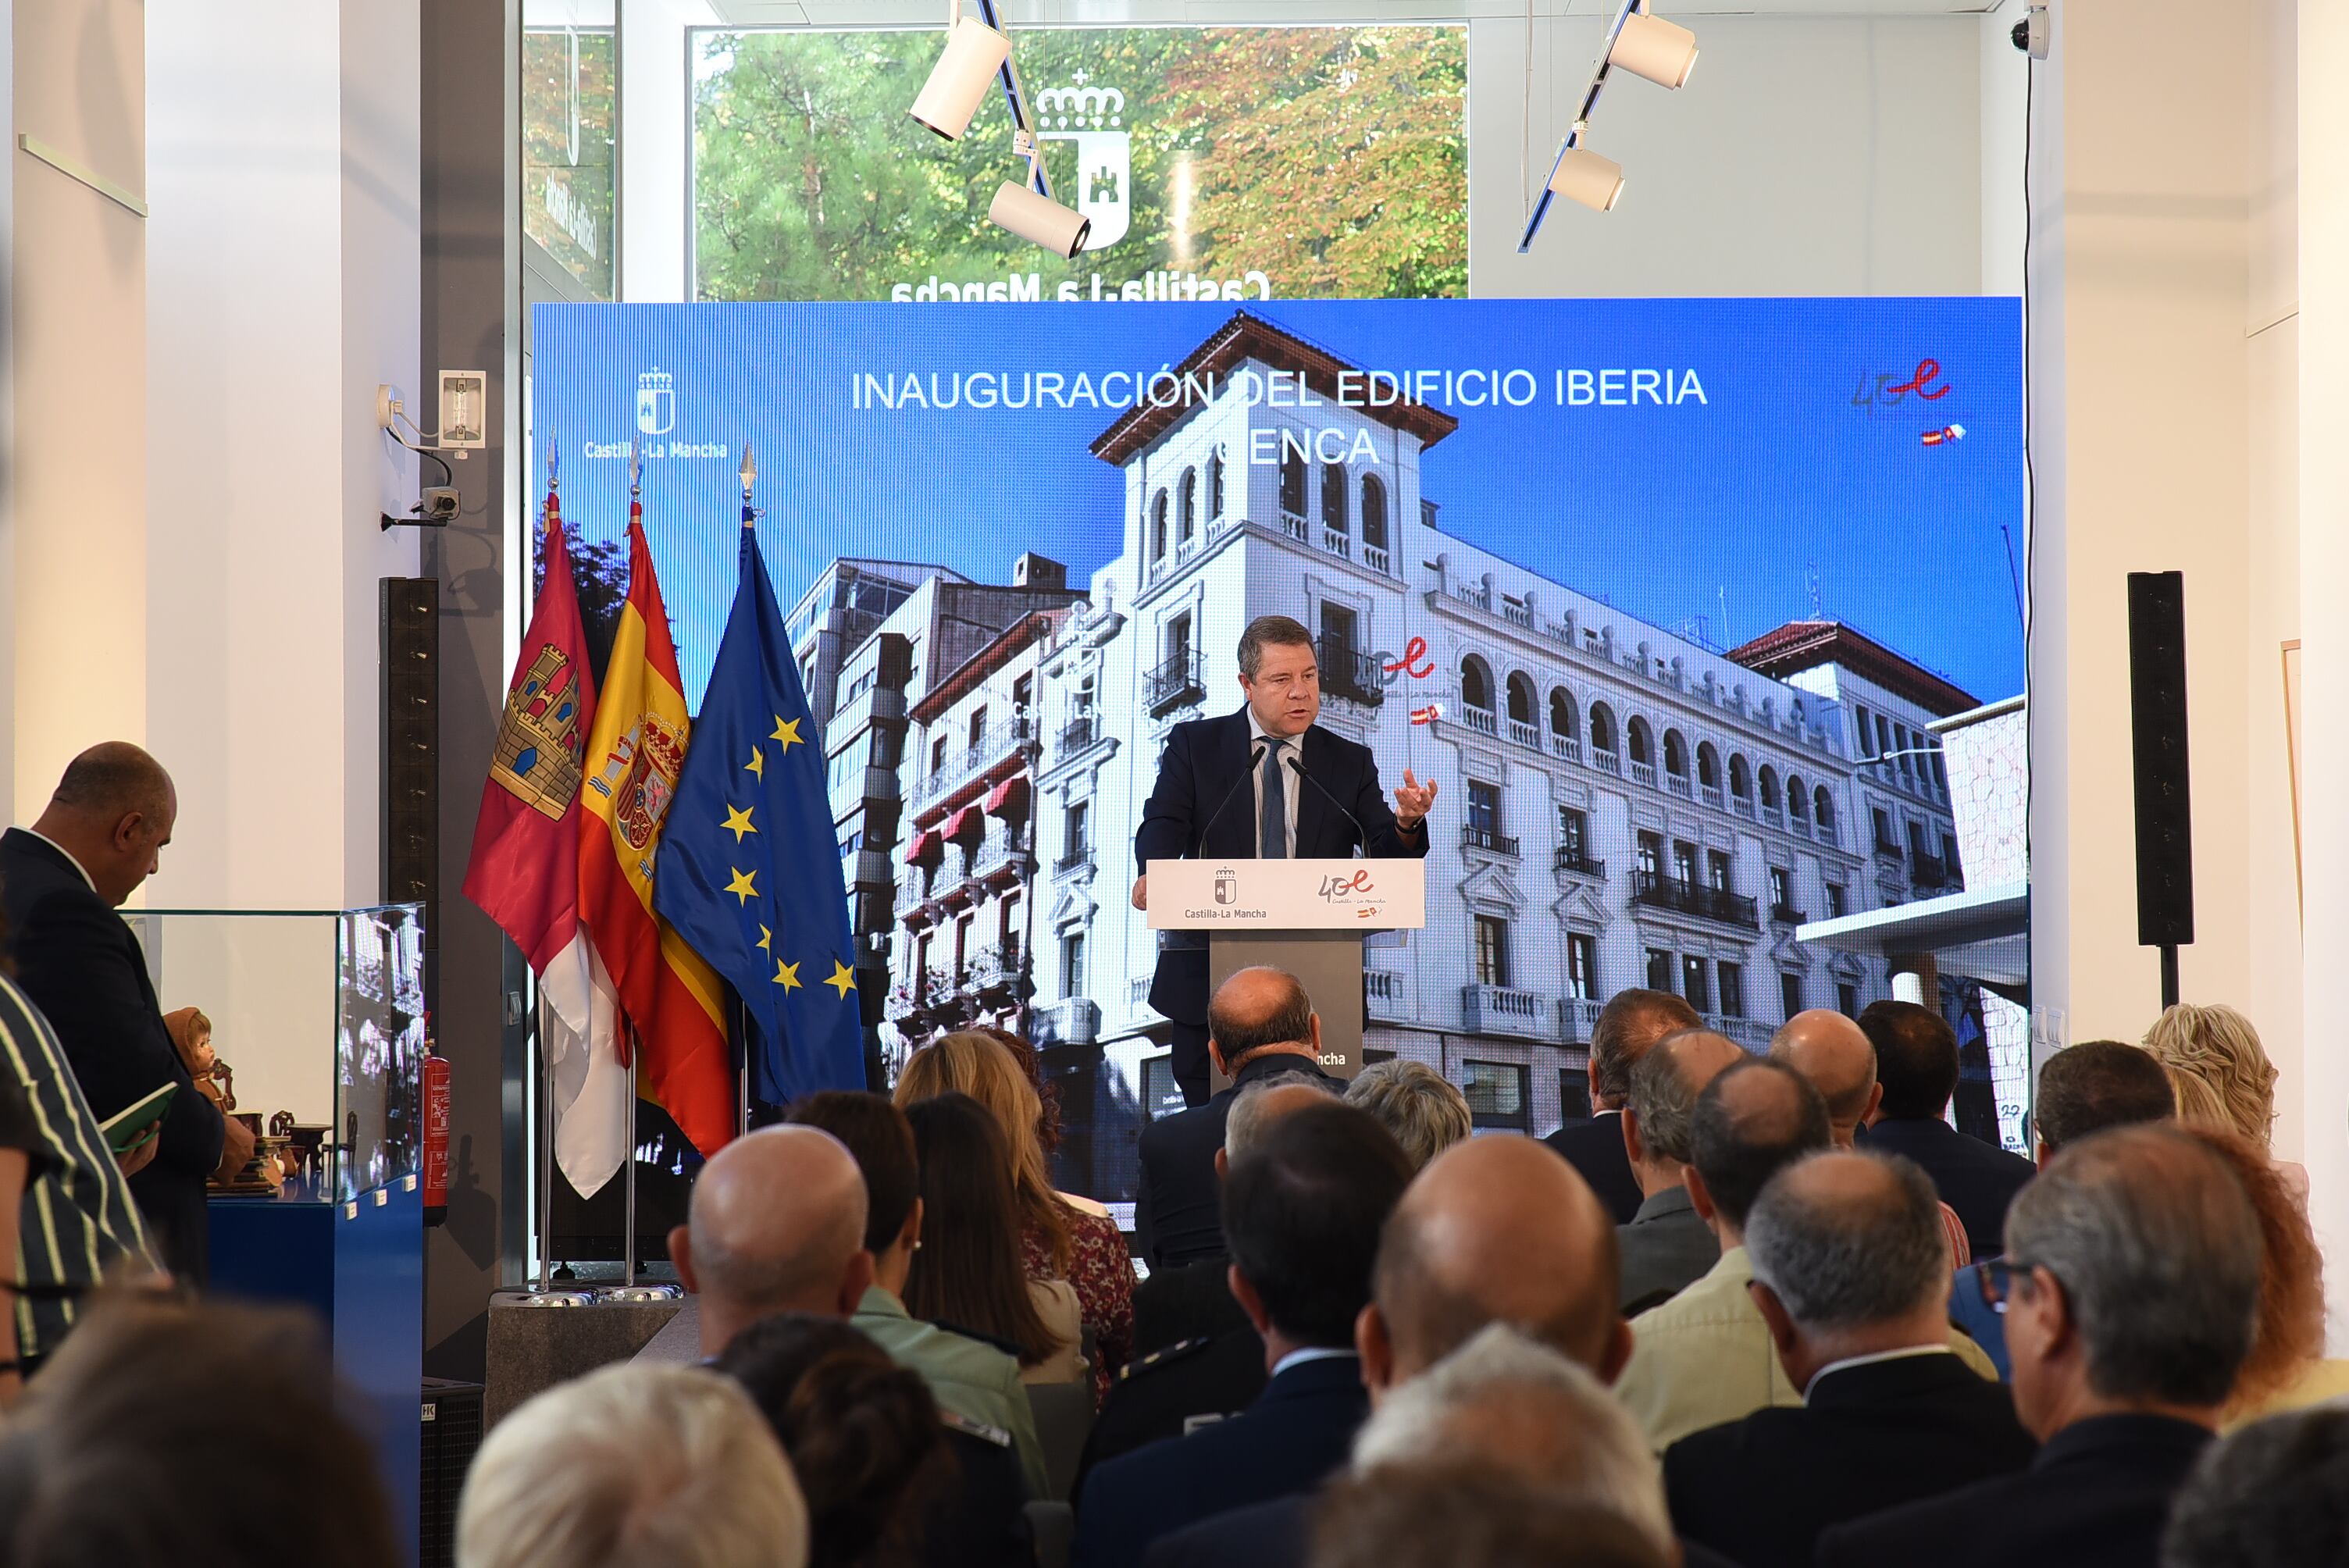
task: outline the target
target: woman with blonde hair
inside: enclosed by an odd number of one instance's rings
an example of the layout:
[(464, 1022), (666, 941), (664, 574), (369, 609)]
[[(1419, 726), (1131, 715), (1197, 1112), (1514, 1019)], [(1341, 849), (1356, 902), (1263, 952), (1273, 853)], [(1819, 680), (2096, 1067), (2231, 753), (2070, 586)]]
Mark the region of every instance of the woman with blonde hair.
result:
[(2165, 1067), (2176, 1090), (2179, 1119), (2187, 1124), (2220, 1127), (2238, 1132), (2264, 1150), (2271, 1148), (2277, 1073), (2248, 1017), (2226, 1005), (2199, 1006), (2181, 1004), (2168, 1007), (2145, 1034), (2143, 1047)]
[(1094, 1337), (1093, 1373), (1097, 1404), (1106, 1398), (1112, 1378), (1130, 1356), (1133, 1340), (1133, 1270), (1130, 1252), (1113, 1220), (1079, 1208), (1052, 1191), (1040, 1133), (1045, 1109), (1041, 1094), (1012, 1049), (989, 1033), (972, 1030), (945, 1036), (913, 1053), (901, 1074), (893, 1097), (901, 1108), (946, 1093), (967, 1094), (988, 1110), (1003, 1133), (1019, 1214), (1021, 1259), (1031, 1280), (1064, 1280), (1075, 1289), (1084, 1326)]

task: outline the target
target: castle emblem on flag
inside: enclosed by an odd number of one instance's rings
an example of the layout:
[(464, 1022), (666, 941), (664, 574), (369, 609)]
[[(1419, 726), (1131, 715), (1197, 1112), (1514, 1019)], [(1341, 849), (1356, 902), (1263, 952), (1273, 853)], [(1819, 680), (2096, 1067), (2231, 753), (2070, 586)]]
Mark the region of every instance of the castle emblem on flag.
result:
[(544, 644), (520, 682), (510, 691), (494, 752), (492, 777), (518, 799), (552, 820), (563, 819), (578, 791), (583, 770), (577, 673), (560, 647)]

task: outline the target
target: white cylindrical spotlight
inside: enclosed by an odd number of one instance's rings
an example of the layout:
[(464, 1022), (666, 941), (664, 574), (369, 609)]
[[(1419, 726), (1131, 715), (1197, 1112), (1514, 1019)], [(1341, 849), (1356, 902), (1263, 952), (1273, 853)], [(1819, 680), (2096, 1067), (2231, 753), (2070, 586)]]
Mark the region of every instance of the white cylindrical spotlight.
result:
[(1551, 191), (1600, 211), (1611, 211), (1623, 190), (1624, 179), (1621, 165), (1603, 156), (1578, 147), (1566, 150), (1547, 186)]
[(1624, 69), (1668, 88), (1678, 88), (1687, 81), (1698, 53), (1693, 32), (1662, 18), (1635, 9), (1627, 17), (1608, 57), (1609, 66)]
[(948, 31), (945, 48), (909, 111), (911, 118), (948, 141), (959, 139), (1009, 56), (1011, 43), (1006, 35), (970, 16), (959, 16)]
[(1000, 185), (988, 211), (989, 220), (1005, 230), (1064, 257), (1071, 258), (1081, 250), (1090, 232), (1091, 220), (1024, 185), (1007, 181)]

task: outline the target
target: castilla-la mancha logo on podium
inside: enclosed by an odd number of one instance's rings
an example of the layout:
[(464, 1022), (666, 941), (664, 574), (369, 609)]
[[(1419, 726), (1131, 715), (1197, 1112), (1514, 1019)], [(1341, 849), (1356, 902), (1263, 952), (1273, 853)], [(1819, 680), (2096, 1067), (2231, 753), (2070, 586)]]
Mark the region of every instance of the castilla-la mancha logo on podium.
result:
[(1083, 250), (1095, 253), (1111, 247), (1127, 233), (1130, 221), (1131, 132), (1122, 125), (1126, 96), (1118, 88), (1090, 86), (1090, 74), (1081, 69), (1072, 74), (1072, 86), (1047, 88), (1037, 95), (1038, 133), (1042, 139), (1073, 141), (1077, 157), (1074, 205), (1092, 224)]

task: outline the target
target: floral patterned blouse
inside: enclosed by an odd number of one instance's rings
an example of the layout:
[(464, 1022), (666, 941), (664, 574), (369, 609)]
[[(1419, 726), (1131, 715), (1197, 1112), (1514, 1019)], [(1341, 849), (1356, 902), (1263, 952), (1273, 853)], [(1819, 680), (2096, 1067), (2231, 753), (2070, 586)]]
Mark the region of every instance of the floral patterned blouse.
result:
[[(1065, 1276), (1079, 1296), (1082, 1325), (1094, 1335), (1093, 1378), (1097, 1408), (1106, 1398), (1115, 1372), (1130, 1359), (1133, 1336), (1133, 1293), (1134, 1279), (1129, 1245), (1113, 1220), (1063, 1205), (1062, 1213), (1070, 1236), (1070, 1264)], [(1032, 1227), (1023, 1230), (1021, 1240), (1022, 1266), (1032, 1280), (1060, 1277), (1053, 1269), (1047, 1240)]]

